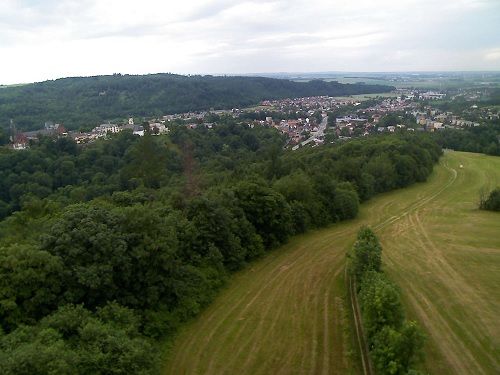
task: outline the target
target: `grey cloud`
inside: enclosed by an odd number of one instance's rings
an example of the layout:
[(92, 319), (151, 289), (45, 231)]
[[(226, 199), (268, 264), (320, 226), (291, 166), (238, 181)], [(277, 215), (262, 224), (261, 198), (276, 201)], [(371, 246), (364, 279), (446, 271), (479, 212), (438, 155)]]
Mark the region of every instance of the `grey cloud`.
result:
[[(104, 9), (113, 18), (113, 11), (105, 0), (25, 0), (0, 3), (0, 53), (11, 53), (23, 49), (28, 56), (30, 49), (44, 47), (58, 54), (57, 45), (75, 45), (81, 59), (94, 59), (94, 45), (104, 50), (127, 46), (132, 50), (161, 47), (152, 53), (164, 62), (164, 71), (219, 72), (280, 71), (355, 69), (367, 70), (384, 68), (393, 69), (421, 65), (426, 68), (445, 64), (443, 56), (452, 56), (456, 60), (472, 61), (475, 55), (478, 67), (487, 63), (493, 66), (496, 60), (481, 60), (488, 50), (498, 50), (500, 46), (500, 0), (400, 0), (358, 1), (334, 0), (206, 0), (196, 7), (182, 6), (163, 19), (160, 10), (167, 12), (161, 1), (143, 0), (136, 5), (143, 11), (138, 18), (134, 14), (108, 19), (97, 13)], [(143, 60), (131, 58), (121, 62), (119, 66), (136, 72), (150, 70), (154, 59)], [(137, 6), (130, 0), (121, 0), (126, 13)], [(11, 70), (2, 72), (6, 76), (23, 73), (13, 64)], [(77, 64), (77, 57), (68, 56), (65, 65)], [(173, 62), (168, 57), (174, 54), (179, 57)], [(99, 71), (92, 71), (88, 74), (99, 74)]]
[(219, 0), (215, 1), (210, 1), (209, 3), (202, 6), (198, 8), (193, 10), (190, 15), (184, 18), (183, 21), (184, 22), (196, 21), (216, 16), (222, 12), (236, 5), (234, 1), (230, 0)]

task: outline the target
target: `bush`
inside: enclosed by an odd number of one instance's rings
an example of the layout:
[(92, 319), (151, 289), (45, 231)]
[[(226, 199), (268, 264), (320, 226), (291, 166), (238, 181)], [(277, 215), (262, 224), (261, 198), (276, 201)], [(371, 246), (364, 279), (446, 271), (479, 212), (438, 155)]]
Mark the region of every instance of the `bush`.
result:
[(399, 291), (396, 285), (388, 280), (382, 273), (370, 271), (363, 277), (360, 289), (359, 297), (365, 330), (369, 339), (370, 346), (374, 347), (375, 336), (386, 327), (390, 327), (394, 329), (399, 329), (402, 325), (404, 318), (404, 314), (399, 295)]
[(372, 230), (367, 227), (362, 227), (358, 233), (357, 240), (348, 255), (350, 259), (349, 266), (352, 273), (356, 276), (357, 280), (361, 282), (366, 272), (371, 271), (379, 272), (381, 267), (381, 253), (382, 249), (377, 238)]
[(481, 197), (479, 207), (480, 205), (480, 209), (494, 211), (500, 211), (500, 188), (496, 188), (490, 192), (487, 198)]
[(415, 322), (408, 322), (403, 325), (401, 329), (397, 330), (389, 326), (384, 326), (373, 338), (373, 347), (371, 350), (371, 354), (374, 366), (378, 375), (405, 375), (410, 373), (410, 367), (415, 364), (416, 360), (419, 358), (424, 341), (424, 337)]

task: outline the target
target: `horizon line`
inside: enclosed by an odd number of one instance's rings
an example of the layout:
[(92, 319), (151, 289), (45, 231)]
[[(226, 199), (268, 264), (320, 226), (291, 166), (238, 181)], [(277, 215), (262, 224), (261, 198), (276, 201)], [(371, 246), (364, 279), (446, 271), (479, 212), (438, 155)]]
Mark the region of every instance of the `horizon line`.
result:
[[(19, 86), (58, 80), (62, 79), (79, 78), (87, 78), (119, 75), (128, 76), (141, 76), (165, 74), (169, 74), (189, 77), (190, 76), (215, 76), (220, 77), (229, 76), (233, 77), (240, 76), (264, 77), (267, 75), (295, 75), (332, 74), (416, 74), (437, 74), (441, 73), (450, 74), (462, 74), (466, 73), (470, 74), (493, 73), (500, 73), (500, 69), (498, 70), (411, 70), (375, 71), (351, 71), (347, 70), (317, 71), (278, 71), (274, 72), (270, 71), (266, 72), (250, 72), (228, 73), (213, 72), (197, 73), (176, 73), (167, 71), (161, 72), (139, 73), (123, 73), (119, 72), (103, 74), (83, 75), (68, 76), (60, 77), (38, 81), (13, 83), (7, 84), (0, 83), (0, 87)], [(355, 78), (359, 77), (351, 77)]]

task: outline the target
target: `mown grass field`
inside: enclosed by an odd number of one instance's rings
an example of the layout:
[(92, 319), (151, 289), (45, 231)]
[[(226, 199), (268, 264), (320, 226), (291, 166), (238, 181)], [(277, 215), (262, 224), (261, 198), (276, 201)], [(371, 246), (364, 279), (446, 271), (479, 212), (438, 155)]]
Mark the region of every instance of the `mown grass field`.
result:
[(410, 317), (419, 321), (427, 335), (425, 370), (432, 374), (500, 374), (500, 325), (498, 321), (500, 303), (500, 214), (480, 211), (475, 208), (481, 186), (500, 185), (500, 158), (465, 153), (447, 152), (427, 183), (382, 195), (363, 205), (359, 217), (355, 220), (296, 237), (287, 244), (234, 276), (212, 305), (180, 332), (166, 361), (164, 374), (358, 374), (360, 369), (351, 330), (350, 311), (344, 283), (345, 252), (351, 245), (361, 224), (369, 224), (376, 230), (384, 248), (384, 268), (401, 287), (404, 301)]
[[(409, 213), (389, 226), (379, 231), (385, 253), (384, 262), (389, 273), (402, 289), (410, 314), (423, 325), (429, 338), (426, 353), (426, 369), (432, 374), (500, 374), (500, 213), (480, 211), (476, 209), (480, 189), (484, 186), (500, 186), (500, 158), (473, 154), (451, 152), (444, 157), (445, 168), (440, 167), (436, 174), (442, 175), (442, 192), (435, 198)], [(404, 205), (402, 200), (396, 198), (393, 204), (396, 210)], [(438, 178), (433, 178), (429, 185), (433, 185)]]

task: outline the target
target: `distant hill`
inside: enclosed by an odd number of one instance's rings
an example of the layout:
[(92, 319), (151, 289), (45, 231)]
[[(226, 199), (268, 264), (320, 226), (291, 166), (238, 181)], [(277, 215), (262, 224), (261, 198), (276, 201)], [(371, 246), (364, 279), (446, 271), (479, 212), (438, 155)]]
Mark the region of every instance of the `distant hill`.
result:
[(129, 116), (158, 116), (171, 113), (204, 110), (212, 108), (218, 109), (240, 107), (255, 104), (261, 100), (322, 95), (340, 96), (357, 94), (380, 93), (391, 91), (392, 86), (360, 84), (345, 84), (315, 80), (307, 82), (296, 82), (288, 80), (259, 77), (195, 76), (186, 76), (170, 74), (132, 75), (117, 75), (66, 78), (18, 86), (5, 87), (0, 90), (0, 125), (6, 127), (12, 118), (19, 129), (30, 130), (41, 128), (46, 120), (62, 123), (69, 129), (76, 129), (83, 126), (94, 126), (102, 121)]

